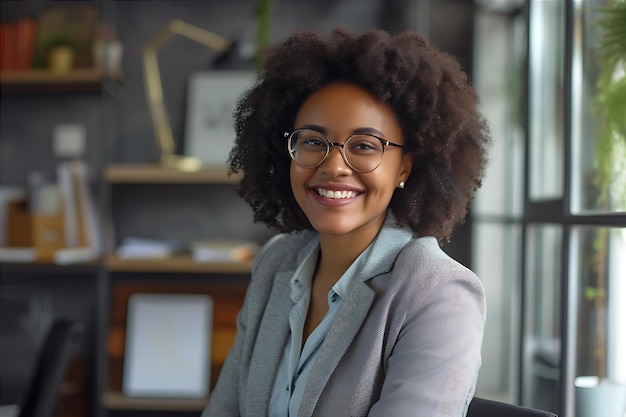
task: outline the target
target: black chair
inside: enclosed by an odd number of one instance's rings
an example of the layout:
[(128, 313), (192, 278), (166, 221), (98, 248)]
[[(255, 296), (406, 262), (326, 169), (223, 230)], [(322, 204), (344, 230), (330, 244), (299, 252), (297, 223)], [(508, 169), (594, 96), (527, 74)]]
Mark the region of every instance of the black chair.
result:
[(467, 417), (558, 417), (557, 415), (550, 412), (514, 405), (501, 402), (474, 397), (468, 409)]
[(18, 417), (53, 417), (55, 413), (62, 383), (72, 350), (73, 344), (80, 332), (77, 323), (66, 319), (56, 319), (49, 330), (38, 355), (34, 373), (31, 378), (30, 384), (23, 401), (19, 405), (19, 412)]

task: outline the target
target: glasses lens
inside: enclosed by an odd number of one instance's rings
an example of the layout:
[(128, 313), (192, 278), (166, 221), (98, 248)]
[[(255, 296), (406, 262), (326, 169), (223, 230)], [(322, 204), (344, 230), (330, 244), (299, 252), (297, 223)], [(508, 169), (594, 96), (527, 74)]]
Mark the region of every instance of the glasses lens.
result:
[(381, 162), (384, 150), (383, 142), (376, 137), (369, 135), (354, 135), (347, 139), (344, 145), (344, 150), (347, 161), (352, 168), (358, 171), (367, 172), (376, 168)]
[(329, 147), (326, 137), (321, 133), (317, 131), (309, 129), (298, 129), (291, 134), (289, 147), (292, 157), (296, 162), (305, 167), (314, 167), (321, 163), (327, 154)]

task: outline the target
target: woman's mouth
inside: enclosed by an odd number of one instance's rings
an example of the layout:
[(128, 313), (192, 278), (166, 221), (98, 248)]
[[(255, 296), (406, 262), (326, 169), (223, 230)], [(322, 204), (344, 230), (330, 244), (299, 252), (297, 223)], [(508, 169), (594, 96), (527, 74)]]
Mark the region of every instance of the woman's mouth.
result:
[(335, 190), (331, 190), (320, 188), (316, 188), (315, 190), (319, 196), (332, 199), (346, 199), (355, 197), (358, 193), (353, 191), (347, 190), (341, 190), (343, 191)]

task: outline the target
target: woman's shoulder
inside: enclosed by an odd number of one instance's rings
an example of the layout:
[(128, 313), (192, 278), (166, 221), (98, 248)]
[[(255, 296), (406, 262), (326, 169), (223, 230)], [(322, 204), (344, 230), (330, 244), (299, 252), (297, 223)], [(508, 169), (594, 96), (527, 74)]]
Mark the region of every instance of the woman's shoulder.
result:
[(389, 285), (396, 288), (388, 288), (395, 296), (405, 300), (407, 304), (417, 307), (426, 305), (425, 302), (430, 303), (434, 300), (444, 303), (448, 302), (459, 303), (461, 298), (461, 293), (465, 295), (463, 299), (468, 310), (475, 309), (484, 317), (485, 309), (485, 297), (483, 285), (477, 275), (471, 270), (447, 254), (440, 246), (436, 238), (432, 237), (420, 237), (411, 239), (403, 249), (397, 259), (392, 272), (394, 279), (389, 280)]
[(441, 247), (435, 237), (429, 236), (417, 237), (410, 240), (399, 254), (396, 264), (396, 269), (402, 273), (410, 276), (417, 277), (434, 285), (445, 281), (458, 280), (468, 281), (480, 285), (480, 281), (474, 272), (447, 254)]
[(400, 257), (405, 257), (408, 261), (412, 258), (421, 263), (424, 261), (428, 261), (432, 264), (448, 264), (457, 266), (466, 269), (463, 265), (446, 253), (439, 244), (438, 240), (432, 236), (422, 236), (418, 237), (414, 237), (405, 245), (400, 254)]

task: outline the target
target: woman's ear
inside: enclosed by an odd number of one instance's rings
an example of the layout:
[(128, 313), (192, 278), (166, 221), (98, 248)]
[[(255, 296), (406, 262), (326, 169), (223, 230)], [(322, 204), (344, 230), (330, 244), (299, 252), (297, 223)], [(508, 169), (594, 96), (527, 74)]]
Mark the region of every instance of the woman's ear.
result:
[(410, 153), (405, 153), (402, 158), (398, 175), (398, 181), (406, 182), (410, 174), (412, 169), (413, 155)]

